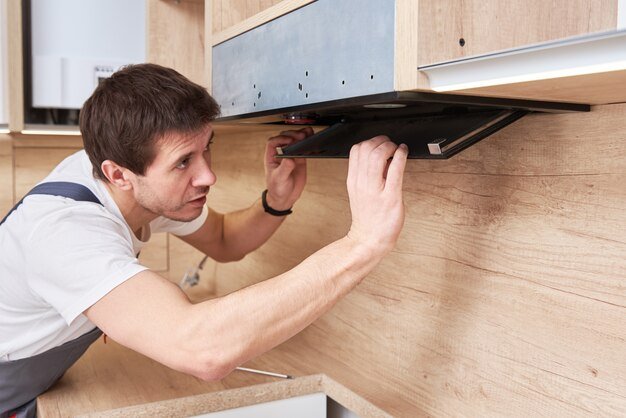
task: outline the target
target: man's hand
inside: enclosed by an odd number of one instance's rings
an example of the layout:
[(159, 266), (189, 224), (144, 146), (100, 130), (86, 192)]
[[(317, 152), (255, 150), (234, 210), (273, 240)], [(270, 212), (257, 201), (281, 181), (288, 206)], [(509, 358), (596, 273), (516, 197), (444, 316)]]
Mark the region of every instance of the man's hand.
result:
[(297, 159), (288, 158), (276, 159), (276, 147), (281, 146), (285, 146), (304, 139), (313, 134), (312, 128), (308, 127), (298, 130), (293, 130), (281, 132), (278, 136), (269, 139), (266, 147), (265, 158), (265, 166), (266, 182), (268, 191), (267, 198), (268, 205), (274, 209), (279, 210), (286, 210), (292, 207), (302, 193), (306, 180), (306, 160), (301, 158)]
[(352, 217), (352, 224), (348, 234), (349, 238), (360, 244), (364, 244), (381, 257), (392, 249), (398, 237), (404, 222), (404, 207), (402, 195), (402, 186), (404, 169), (408, 155), (408, 148), (403, 144), (399, 147), (386, 136), (379, 136), (352, 146), (350, 154), (347, 185)]

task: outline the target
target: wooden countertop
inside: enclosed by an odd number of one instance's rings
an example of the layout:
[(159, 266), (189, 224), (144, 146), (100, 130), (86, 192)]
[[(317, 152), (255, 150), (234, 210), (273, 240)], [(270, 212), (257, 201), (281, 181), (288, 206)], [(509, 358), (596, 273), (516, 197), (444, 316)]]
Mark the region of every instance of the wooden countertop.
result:
[[(295, 379), (280, 379), (239, 371), (235, 371), (219, 382), (204, 382), (194, 377), (175, 371), (108, 339), (106, 345), (101, 337), (56, 385), (38, 398), (38, 415), (43, 418), (83, 415), (99, 416), (187, 416), (321, 391), (361, 416), (390, 416), (355, 392), (356, 387), (352, 385), (348, 388), (340, 384), (338, 379), (348, 379), (347, 384), (359, 382), (365, 385), (370, 380), (353, 371), (341, 372), (342, 368), (302, 346), (296, 337), (244, 366), (292, 375)], [(327, 370), (339, 371), (338, 375), (330, 377), (319, 373)], [(298, 352), (304, 348), (303, 356)]]

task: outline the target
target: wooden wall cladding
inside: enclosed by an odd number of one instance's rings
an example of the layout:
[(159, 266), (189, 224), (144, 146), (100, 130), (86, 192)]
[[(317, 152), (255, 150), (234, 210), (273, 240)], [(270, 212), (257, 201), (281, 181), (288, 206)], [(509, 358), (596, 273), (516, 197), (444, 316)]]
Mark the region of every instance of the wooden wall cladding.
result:
[[(419, 64), (424, 65), (536, 43), (588, 33), (615, 29), (617, 24), (617, 0), (556, 0), (552, 1), (528, 0), (513, 0), (504, 2), (497, 0), (465, 0), (461, 2), (455, 0), (419, 1), (419, 23), (416, 28), (419, 32)], [(459, 45), (461, 37), (465, 41), (464, 46)]]
[[(626, 416), (626, 300), (625, 183), (626, 179), (626, 104), (595, 107), (591, 113), (528, 116), (447, 161), (412, 160), (408, 164), (405, 180), (406, 223), (395, 250), (359, 286), (327, 314), (287, 343), (291, 350), (297, 346), (300, 359), (286, 358), (284, 362), (312, 363), (317, 371), (329, 375), (395, 416)], [(344, 160), (309, 160), (309, 182), (300, 203), (272, 240), (240, 262), (216, 266), (217, 294), (224, 294), (281, 273), (348, 230), (350, 219), (345, 182), (348, 163)], [(218, 135), (213, 153), (218, 182), (212, 189), (208, 203), (223, 212), (251, 204), (264, 187), (261, 158), (266, 135), (243, 134)]]
[(0, 218), (1, 220), (12, 207), (14, 203), (13, 188), (13, 152), (10, 137), (0, 133)]

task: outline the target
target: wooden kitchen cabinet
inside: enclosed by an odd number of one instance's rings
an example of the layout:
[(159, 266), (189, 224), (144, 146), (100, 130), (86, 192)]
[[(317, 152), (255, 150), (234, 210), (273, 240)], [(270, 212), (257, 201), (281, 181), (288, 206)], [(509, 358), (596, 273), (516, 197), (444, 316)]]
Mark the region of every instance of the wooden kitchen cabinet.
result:
[[(394, 31), (394, 91), (441, 91), (432, 85), (427, 75), (418, 68), (437, 63), (446, 63), (482, 54), (490, 54), (504, 50), (577, 36), (615, 30), (618, 26), (618, 0), (558, 0), (550, 2), (516, 0), (509, 2), (472, 0), (461, 2), (455, 0), (425, 1), (395, 0), (395, 26), (388, 29)], [(470, 88), (444, 90), (449, 92), (473, 95), (598, 104), (626, 102), (626, 93), (616, 92), (615, 85), (622, 85), (626, 77), (623, 71), (603, 71), (579, 76), (547, 75), (529, 84), (516, 81), (487, 83), (486, 88)], [(258, 2), (217, 0), (211, 3), (211, 39), (209, 43), (212, 47), (301, 7), (306, 7), (311, 1), (299, 0), (265, 3), (266, 8), (251, 16), (251, 12), (259, 9)], [(207, 75), (211, 72), (210, 57), (207, 53)]]
[(482, 96), (595, 104), (602, 104), (626, 102), (626, 91), (623, 87), (626, 80), (626, 33), (618, 27), (617, 0), (601, 0), (557, 1), (552, 2), (520, 1), (503, 2), (493, 1), (470, 1), (459, 3), (451, 0), (438, 2), (420, 2), (419, 36), (420, 88), (446, 92)]
[(271, 7), (283, 1), (281, 0), (208, 0), (210, 3), (210, 11), (213, 17), (211, 33), (218, 33), (226, 29)]
[(419, 2), (419, 19), (415, 29), (418, 33), (419, 45), (419, 66), (454, 60), (547, 41), (590, 33), (617, 29), (617, 0), (558, 0), (552, 1), (530, 0), (511, 0), (507, 1), (495, 0), (427, 0)]
[(206, 85), (205, 79), (204, 62), (205, 36), (205, 0), (146, 0), (147, 29), (147, 61), (173, 68), (193, 81), (201, 85)]
[(626, 102), (626, 29), (591, 34), (517, 48), (497, 53), (489, 54), (418, 68), (429, 77), (429, 87), (438, 92), (451, 92), (478, 96), (507, 97), (523, 99), (592, 104), (605, 104)]

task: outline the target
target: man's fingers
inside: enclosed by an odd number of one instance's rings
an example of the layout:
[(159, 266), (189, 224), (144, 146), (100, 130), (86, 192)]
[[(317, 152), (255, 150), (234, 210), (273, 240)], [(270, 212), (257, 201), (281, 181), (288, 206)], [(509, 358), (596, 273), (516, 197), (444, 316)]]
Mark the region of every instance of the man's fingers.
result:
[(298, 130), (289, 130), (280, 132), (280, 136), (285, 136), (293, 138), (298, 141), (302, 140), (307, 137), (313, 134), (313, 129), (310, 127), (306, 127)]
[(360, 144), (364, 153), (368, 154), (375, 149), (380, 145), (385, 142), (390, 141), (390, 140), (387, 136), (381, 135), (372, 138), (368, 140), (361, 142)]
[(277, 180), (282, 181), (280, 182), (287, 180), (292, 172), (296, 166), (296, 164), (294, 160), (290, 158), (283, 158), (280, 162), (274, 172)]
[(394, 154), (397, 148), (396, 144), (388, 140), (379, 145), (373, 150), (370, 153), (368, 157), (369, 162), (368, 167), (368, 175), (379, 180), (381, 188), (384, 186), (384, 176), (388, 161)]
[(349, 158), (349, 164), (347, 180), (348, 189), (350, 190), (356, 186), (356, 180), (358, 172), (359, 167), (359, 163), (360, 151), (361, 144), (356, 144), (351, 147)]
[(269, 167), (277, 167), (280, 163), (274, 158), (278, 153), (276, 149), (278, 147), (289, 145), (294, 142), (294, 138), (278, 136), (269, 139), (266, 146), (265, 158), (266, 162)]
[(279, 135), (269, 138), (266, 147), (266, 160), (270, 165), (274, 167), (279, 165), (274, 158), (277, 153), (276, 148), (286, 146), (302, 140), (314, 133), (313, 129), (310, 127), (306, 127), (298, 130), (289, 130), (281, 132)]
[(282, 146), (291, 144), (297, 141), (293, 138), (288, 136), (275, 136), (277, 137), (273, 137), (268, 140), (268, 146), (272, 148), (276, 148), (278, 146)]
[(380, 181), (379, 187), (383, 186), (382, 174), (386, 161), (392, 154), (396, 146), (385, 136), (378, 136), (356, 144), (351, 148), (349, 165), (348, 180), (348, 185), (357, 186), (361, 181), (365, 181), (373, 176)]
[(388, 169), (385, 185), (385, 190), (402, 190), (404, 172), (408, 156), (408, 148), (405, 144), (401, 144), (396, 150)]

